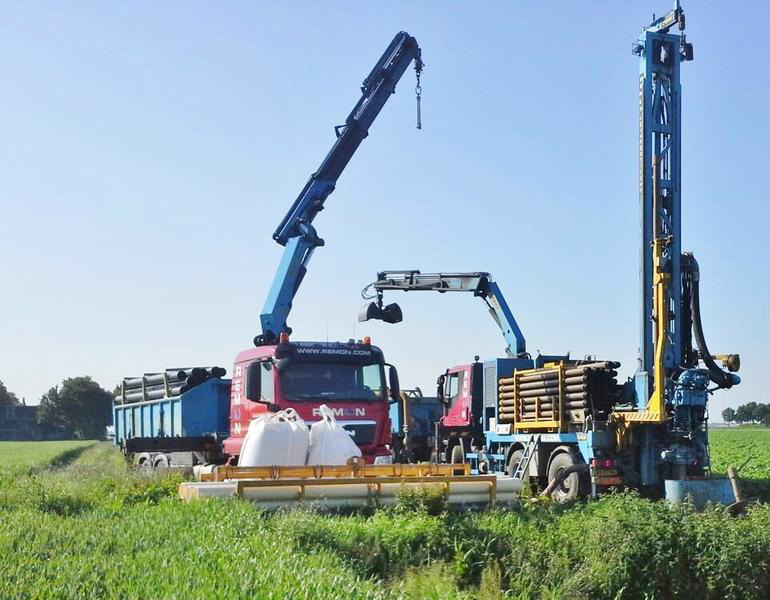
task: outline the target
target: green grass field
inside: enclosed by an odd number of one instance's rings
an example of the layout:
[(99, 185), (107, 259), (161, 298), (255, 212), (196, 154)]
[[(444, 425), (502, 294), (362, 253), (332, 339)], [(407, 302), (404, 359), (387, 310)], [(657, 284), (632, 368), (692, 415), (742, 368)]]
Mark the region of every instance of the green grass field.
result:
[(728, 466), (739, 468), (739, 476), (742, 481), (742, 488), (745, 495), (757, 497), (766, 502), (770, 502), (770, 428), (758, 428), (736, 427), (734, 428), (717, 428), (710, 430), (709, 434), (712, 464), (712, 469), (715, 474), (725, 474)]
[[(743, 518), (732, 518), (720, 507), (701, 514), (623, 493), (569, 507), (534, 505), (480, 514), (431, 514), (416, 497), (398, 507), (366, 514), (326, 515), (306, 510), (270, 514), (235, 499), (183, 504), (176, 497), (179, 475), (149, 476), (128, 469), (114, 447), (106, 443), (64, 444), (0, 444), (0, 464), (13, 470), (0, 483), (0, 598), (239, 598), (260, 599), (373, 598), (668, 599), (770, 598), (770, 506), (761, 504)], [(758, 483), (764, 480), (770, 447), (766, 430), (716, 430), (711, 437), (715, 471), (756, 454), (756, 462), (746, 466)]]
[(0, 486), (21, 474), (29, 474), (44, 468), (66, 463), (73, 459), (88, 447), (96, 443), (91, 441), (64, 441), (62, 442), (0, 442)]

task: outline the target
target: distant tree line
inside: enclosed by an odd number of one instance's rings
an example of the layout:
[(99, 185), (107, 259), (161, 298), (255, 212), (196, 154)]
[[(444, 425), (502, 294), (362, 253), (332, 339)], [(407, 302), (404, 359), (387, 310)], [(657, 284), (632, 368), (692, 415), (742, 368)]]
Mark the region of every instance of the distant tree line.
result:
[(750, 424), (760, 424), (770, 428), (770, 404), (757, 403), (752, 401), (737, 407), (737, 409), (729, 408), (724, 409), (722, 413), (722, 417), (725, 423)]
[[(66, 378), (61, 384), (52, 388), (40, 398), (37, 416), (39, 427), (45, 433), (54, 433), (64, 437), (79, 439), (104, 439), (106, 432), (106, 427), (112, 423), (112, 412), (113, 394), (104, 389), (89, 376)], [(0, 406), (13, 406), (21, 404), (15, 394), (11, 392), (0, 381)]]
[(8, 390), (1, 380), (0, 383), (0, 406), (15, 406), (21, 404), (16, 395)]

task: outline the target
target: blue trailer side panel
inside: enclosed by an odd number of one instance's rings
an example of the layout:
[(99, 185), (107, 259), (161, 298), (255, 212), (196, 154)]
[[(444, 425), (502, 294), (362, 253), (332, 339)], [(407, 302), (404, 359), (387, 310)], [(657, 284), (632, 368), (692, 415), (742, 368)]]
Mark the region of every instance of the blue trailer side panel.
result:
[(113, 411), (116, 444), (135, 437), (149, 438), (158, 437), (199, 437), (213, 434), (217, 434), (220, 438), (228, 435), (229, 427), (230, 380), (210, 379), (179, 396), (135, 403), (114, 405)]
[(226, 437), (229, 432), (230, 380), (210, 379), (203, 384), (197, 386), (183, 395), (183, 402), (179, 408), (179, 417), (181, 421), (183, 435), (190, 436), (196, 436), (215, 433), (220, 437)]

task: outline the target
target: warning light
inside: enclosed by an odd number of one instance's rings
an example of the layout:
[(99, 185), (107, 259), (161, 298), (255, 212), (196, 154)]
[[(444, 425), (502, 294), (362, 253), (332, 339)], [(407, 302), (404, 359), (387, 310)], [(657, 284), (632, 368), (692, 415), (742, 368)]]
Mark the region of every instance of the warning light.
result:
[(369, 336), (365, 336), (363, 339), (363, 341), (364, 345), (369, 346), (371, 345), (371, 337)]
[(286, 332), (281, 332), (279, 338), (279, 343), (284, 344), (285, 344), (289, 343), (289, 334)]

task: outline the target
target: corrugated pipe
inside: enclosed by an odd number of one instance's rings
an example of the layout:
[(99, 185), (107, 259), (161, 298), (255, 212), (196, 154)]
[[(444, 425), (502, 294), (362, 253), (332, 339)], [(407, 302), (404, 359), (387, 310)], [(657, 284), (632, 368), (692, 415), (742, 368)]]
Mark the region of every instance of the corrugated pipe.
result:
[(710, 378), (715, 384), (721, 388), (729, 388), (741, 380), (733, 375), (722, 370), (714, 360), (706, 344), (703, 332), (699, 301), (699, 266), (697, 261), (693, 255), (691, 258), (692, 264), (691, 309), (693, 325), (693, 332), (699, 352), (700, 357), (708, 369), (710, 374)]

